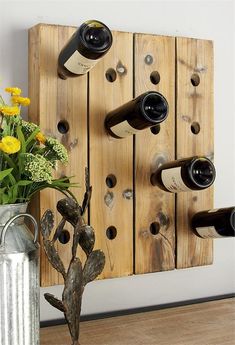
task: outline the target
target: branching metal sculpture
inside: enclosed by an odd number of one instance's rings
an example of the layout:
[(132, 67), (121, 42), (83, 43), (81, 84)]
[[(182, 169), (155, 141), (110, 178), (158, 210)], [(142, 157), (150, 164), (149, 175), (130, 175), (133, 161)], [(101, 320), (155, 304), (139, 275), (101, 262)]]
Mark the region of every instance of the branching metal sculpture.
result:
[[(105, 258), (104, 253), (100, 250), (93, 250), (95, 242), (95, 236), (93, 228), (85, 223), (83, 216), (89, 204), (91, 196), (92, 189), (88, 182), (88, 175), (86, 170), (86, 190), (83, 202), (81, 207), (73, 198), (66, 198), (57, 202), (57, 211), (62, 215), (62, 219), (55, 231), (52, 240), (52, 230), (54, 226), (54, 216), (51, 210), (46, 211), (41, 220), (41, 231), (43, 238), (43, 243), (46, 254), (51, 265), (63, 276), (64, 282), (64, 288), (62, 296), (62, 300), (60, 300), (53, 295), (48, 293), (44, 295), (45, 299), (54, 307), (63, 312), (68, 325), (72, 340), (72, 345), (79, 345), (79, 329), (81, 306), (83, 292), (86, 284), (94, 280), (103, 270), (105, 263)], [(72, 250), (72, 256), (67, 272), (58, 253), (55, 248), (55, 244), (63, 230), (67, 221), (74, 227)], [(83, 267), (80, 259), (76, 255), (78, 244), (86, 254), (86, 261)]]

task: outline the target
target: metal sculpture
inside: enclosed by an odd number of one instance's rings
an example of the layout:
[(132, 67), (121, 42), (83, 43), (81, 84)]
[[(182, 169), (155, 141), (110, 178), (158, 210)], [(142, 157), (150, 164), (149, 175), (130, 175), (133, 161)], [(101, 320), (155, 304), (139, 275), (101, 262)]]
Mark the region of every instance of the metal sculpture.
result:
[[(44, 294), (45, 299), (54, 307), (63, 312), (68, 325), (72, 341), (72, 345), (80, 345), (79, 340), (79, 330), (81, 306), (83, 292), (86, 284), (94, 280), (103, 270), (105, 263), (105, 258), (104, 253), (100, 250), (93, 250), (95, 242), (95, 236), (94, 229), (86, 223), (83, 217), (91, 198), (92, 189), (88, 181), (88, 174), (86, 170), (86, 190), (81, 207), (73, 198), (65, 198), (57, 202), (57, 211), (62, 215), (62, 219), (55, 231), (52, 238), (52, 230), (54, 226), (54, 216), (51, 210), (46, 211), (41, 220), (41, 231), (43, 238), (43, 243), (46, 254), (51, 265), (63, 276), (64, 282), (64, 288), (62, 296), (62, 300), (60, 300), (53, 295), (49, 293)], [(67, 272), (58, 253), (55, 248), (55, 243), (63, 231), (66, 222), (70, 223), (74, 230), (73, 235), (72, 252), (72, 256)], [(83, 267), (80, 258), (76, 255), (78, 244), (86, 254), (86, 261)]]

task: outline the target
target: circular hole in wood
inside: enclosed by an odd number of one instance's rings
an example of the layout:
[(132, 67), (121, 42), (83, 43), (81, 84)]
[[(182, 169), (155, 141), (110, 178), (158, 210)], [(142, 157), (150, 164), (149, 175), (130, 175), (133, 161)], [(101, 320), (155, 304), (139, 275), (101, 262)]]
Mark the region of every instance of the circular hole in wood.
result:
[(113, 68), (109, 68), (106, 72), (105, 74), (106, 78), (109, 82), (113, 82), (115, 81), (117, 77), (117, 73), (116, 72)]
[(198, 86), (200, 83), (200, 78), (198, 74), (194, 73), (191, 77), (191, 82), (194, 87)]
[(160, 80), (160, 76), (159, 72), (155, 71), (153, 71), (150, 75), (150, 79), (152, 83), (152, 84), (156, 85), (159, 84)]
[(200, 132), (200, 124), (197, 122), (193, 122), (191, 125), (191, 132), (196, 135), (197, 134)]
[(160, 229), (160, 223), (158, 222), (155, 222), (151, 223), (150, 227), (150, 231), (152, 235), (157, 235), (159, 233)]
[(150, 131), (153, 133), (151, 134), (157, 135), (160, 131), (161, 128), (160, 125), (157, 125), (152, 127), (151, 126)]
[(60, 235), (58, 239), (59, 239), (60, 243), (65, 244), (69, 242), (70, 238), (70, 234), (68, 230), (64, 229), (63, 230)]
[(106, 235), (109, 240), (112, 240), (116, 238), (117, 234), (117, 229), (113, 226), (109, 226), (111, 227), (108, 227), (106, 231)]
[(106, 183), (107, 187), (111, 188), (115, 187), (117, 183), (117, 179), (115, 175), (111, 174), (109, 174), (106, 178)]
[(69, 130), (69, 124), (66, 120), (62, 120), (58, 122), (57, 127), (58, 131), (62, 134), (66, 134)]

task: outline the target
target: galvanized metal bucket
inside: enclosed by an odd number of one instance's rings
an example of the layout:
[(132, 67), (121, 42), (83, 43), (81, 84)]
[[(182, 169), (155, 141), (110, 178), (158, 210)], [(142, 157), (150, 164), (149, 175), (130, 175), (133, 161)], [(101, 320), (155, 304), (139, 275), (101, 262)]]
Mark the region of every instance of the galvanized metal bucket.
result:
[[(36, 220), (29, 214), (25, 213), (27, 208), (27, 204), (10, 204), (8, 205), (0, 205), (0, 345), (39, 345), (39, 246), (37, 242), (38, 232), (38, 228)], [(24, 222), (24, 217), (29, 218), (33, 223), (35, 232), (34, 237), (27, 227)]]

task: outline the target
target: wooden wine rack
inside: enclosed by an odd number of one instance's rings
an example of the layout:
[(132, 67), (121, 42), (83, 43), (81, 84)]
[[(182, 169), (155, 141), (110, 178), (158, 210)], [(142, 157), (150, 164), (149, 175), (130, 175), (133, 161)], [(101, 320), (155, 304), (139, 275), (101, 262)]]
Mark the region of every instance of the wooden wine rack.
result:
[[(196, 237), (190, 229), (190, 219), (193, 213), (213, 207), (213, 187), (201, 192), (180, 193), (176, 196), (150, 184), (150, 175), (162, 162), (195, 155), (204, 155), (213, 159), (213, 46), (211, 41), (194, 39), (122, 32), (113, 31), (113, 46), (105, 57), (86, 75), (71, 79), (61, 80), (57, 75), (57, 58), (61, 49), (75, 30), (74, 27), (40, 24), (29, 30), (29, 95), (31, 99), (29, 118), (39, 124), (43, 132), (55, 136), (68, 148), (70, 158), (68, 166), (58, 169), (58, 175), (76, 176), (74, 180), (79, 181), (82, 187), (72, 190), (81, 201), (84, 191), (84, 169), (89, 166), (90, 180), (93, 190), (89, 213), (89, 220), (96, 233), (96, 247), (104, 251), (106, 258), (105, 269), (99, 278), (107, 278), (211, 264), (213, 259), (212, 240), (203, 240)], [(160, 92), (168, 99), (170, 112), (166, 121), (161, 124), (160, 132), (156, 135), (149, 130), (143, 131), (136, 136), (118, 140), (108, 136), (103, 126), (106, 113), (147, 90), (155, 90)], [(39, 219), (47, 208), (56, 211), (56, 201), (63, 197), (55, 191), (47, 190), (42, 192), (33, 203), (32, 209)], [(47, 286), (63, 283), (58, 274), (50, 265), (42, 249), (41, 254), (41, 286)], [(57, 250), (67, 265), (69, 261), (71, 240), (65, 244), (59, 244)], [(60, 121), (70, 127), (66, 134), (62, 134), (57, 130)], [(60, 220), (57, 213), (56, 224)]]

